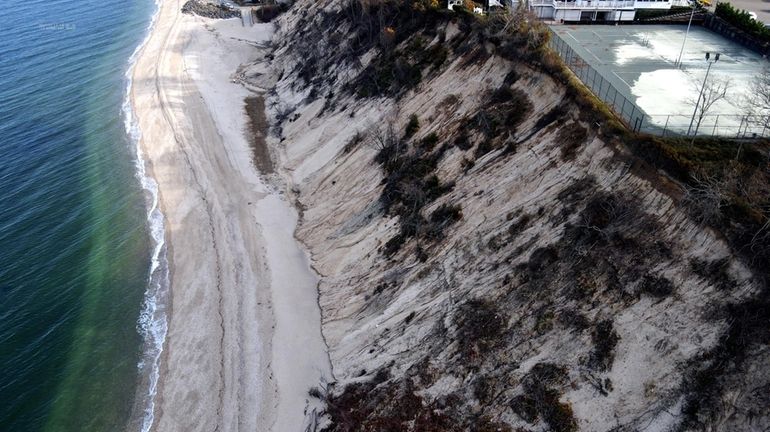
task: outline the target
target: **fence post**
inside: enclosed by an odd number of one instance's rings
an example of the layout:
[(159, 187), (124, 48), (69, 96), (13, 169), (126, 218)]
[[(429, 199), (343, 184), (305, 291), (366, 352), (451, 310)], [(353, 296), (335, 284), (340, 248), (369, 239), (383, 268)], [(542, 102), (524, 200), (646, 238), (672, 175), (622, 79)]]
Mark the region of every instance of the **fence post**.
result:
[[(626, 102), (626, 98), (624, 96), (623, 99), (623, 103), (621, 109), (621, 118), (624, 118), (624, 111)], [(629, 122), (630, 124), (630, 120), (629, 118)]]
[(745, 138), (748, 128), (749, 124), (749, 120), (747, 114), (742, 121), (742, 122), (745, 121), (745, 125), (743, 128), (743, 137)]
[(715, 136), (716, 131), (719, 118), (719, 115), (717, 115), (715, 121), (714, 127), (712, 131), (712, 137)]
[(607, 92), (610, 90), (605, 90), (604, 92), (604, 96), (602, 96), (602, 89), (604, 89), (604, 77), (600, 75), (599, 76), (599, 99), (603, 100), (603, 101), (607, 102)]
[(670, 116), (671, 115), (667, 115), (667, 117), (664, 128), (662, 132), (662, 135), (664, 138), (667, 131), (667, 127), (669, 122)]

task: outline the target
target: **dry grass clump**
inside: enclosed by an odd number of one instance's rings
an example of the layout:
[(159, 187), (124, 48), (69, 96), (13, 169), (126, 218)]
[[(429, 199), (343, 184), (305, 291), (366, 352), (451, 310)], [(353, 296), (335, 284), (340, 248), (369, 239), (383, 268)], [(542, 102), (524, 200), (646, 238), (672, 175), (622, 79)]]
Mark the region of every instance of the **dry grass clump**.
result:
[(507, 315), (490, 301), (483, 299), (472, 299), (463, 304), (455, 318), (458, 329), (458, 338), (460, 352), (467, 358), (477, 358), (483, 355), (500, 343), (500, 337), (506, 329), (508, 319)]
[[(454, 182), (442, 182), (434, 172), (443, 153), (443, 149), (434, 149), (439, 140), (437, 135), (431, 134), (415, 144), (399, 137), (392, 126), (373, 132), (374, 143), (379, 150), (375, 158), (385, 171), (384, 186), (380, 199), (386, 212), (399, 217), (399, 233), (385, 244), (383, 251), (387, 257), (397, 253), (409, 239), (416, 238), (431, 241), (440, 240), (446, 228), (462, 218), (461, 208), (457, 204), (445, 203), (432, 212), (427, 219), (423, 214), (423, 208), (453, 189)], [(408, 132), (411, 125), (407, 125)]]
[(505, 85), (493, 91), (484, 99), (488, 101), (471, 120), (471, 126), (482, 133), (484, 138), (476, 150), (476, 157), (481, 156), (506, 144), (516, 145), (515, 136), (518, 126), (532, 113), (532, 105), (528, 97), (523, 91)]
[(542, 419), (552, 431), (573, 432), (578, 430), (577, 423), (570, 404), (560, 402), (560, 393), (559, 388), (565, 384), (568, 379), (566, 369), (560, 366), (550, 363), (537, 363), (523, 379), (524, 394), (512, 398), (510, 404), (514, 412), (529, 423), (535, 423), (538, 419)]
[(604, 371), (609, 370), (614, 359), (614, 351), (620, 338), (614, 329), (612, 320), (604, 320), (597, 323), (592, 334), (592, 340), (594, 344), (594, 348), (589, 358), (589, 365), (597, 370)]

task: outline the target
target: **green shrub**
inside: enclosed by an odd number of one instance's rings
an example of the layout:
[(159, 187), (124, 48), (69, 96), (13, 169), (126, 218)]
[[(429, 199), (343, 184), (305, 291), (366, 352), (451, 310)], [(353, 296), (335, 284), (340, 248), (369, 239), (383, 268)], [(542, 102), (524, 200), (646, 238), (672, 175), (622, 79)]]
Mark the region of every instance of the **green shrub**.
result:
[(734, 7), (730, 4), (725, 2), (718, 2), (715, 8), (715, 15), (741, 30), (749, 34), (758, 38), (764, 42), (770, 42), (770, 30), (762, 23), (753, 19), (747, 11), (738, 9)]

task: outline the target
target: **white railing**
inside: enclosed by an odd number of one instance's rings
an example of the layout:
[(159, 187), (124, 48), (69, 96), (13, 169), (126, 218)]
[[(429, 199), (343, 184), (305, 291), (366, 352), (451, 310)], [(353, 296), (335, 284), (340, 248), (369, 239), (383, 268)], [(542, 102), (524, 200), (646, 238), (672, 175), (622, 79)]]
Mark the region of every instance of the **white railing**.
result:
[(600, 9), (606, 9), (610, 10), (621, 9), (633, 9), (635, 2), (633, 1), (616, 1), (594, 0), (559, 1), (551, 0), (530, 0), (530, 6), (550, 6), (556, 9), (591, 9), (595, 10)]
[(635, 1), (635, 9), (671, 9), (672, 1), (659, 1)]

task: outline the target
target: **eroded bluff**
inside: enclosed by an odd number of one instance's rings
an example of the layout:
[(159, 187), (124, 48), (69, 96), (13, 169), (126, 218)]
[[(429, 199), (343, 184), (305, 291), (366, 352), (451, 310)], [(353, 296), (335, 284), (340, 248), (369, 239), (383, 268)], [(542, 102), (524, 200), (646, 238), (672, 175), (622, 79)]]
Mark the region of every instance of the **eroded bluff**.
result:
[[(297, 235), (310, 251), (321, 280), (319, 298), (335, 379), (309, 391), (309, 397), (322, 397), (328, 405), (322, 427), (330, 431), (573, 431), (766, 430), (770, 425), (770, 389), (768, 341), (766, 202), (751, 201), (768, 192), (766, 146), (746, 144), (736, 153), (736, 143), (663, 141), (630, 135), (575, 82), (546, 47), (547, 30), (523, 13), (485, 18), (445, 11), (429, 1), (299, 0), (280, 18), (268, 65), (273, 73), (254, 78), (271, 88), (268, 104), (273, 127), (272, 150), (288, 189), (303, 213)], [(719, 170), (721, 183), (700, 181), (702, 169)], [(749, 209), (735, 210), (742, 201)]]

